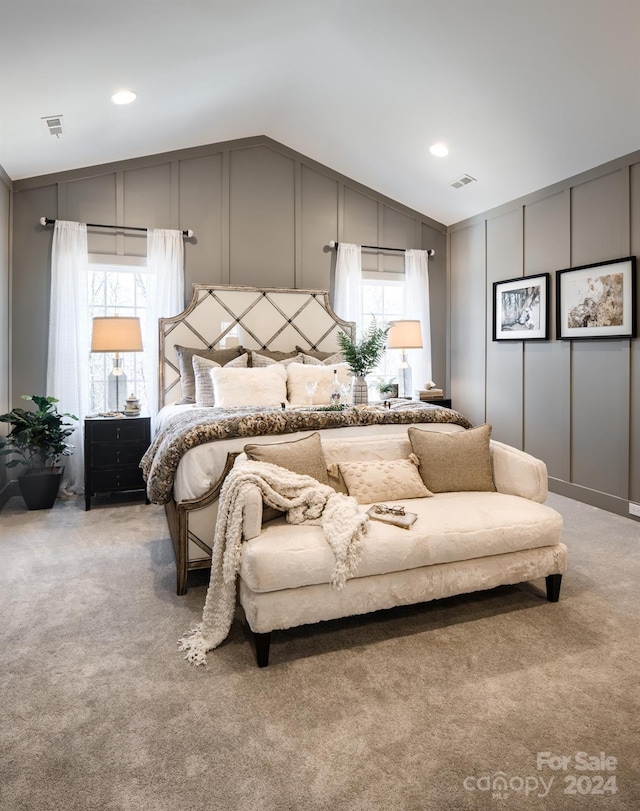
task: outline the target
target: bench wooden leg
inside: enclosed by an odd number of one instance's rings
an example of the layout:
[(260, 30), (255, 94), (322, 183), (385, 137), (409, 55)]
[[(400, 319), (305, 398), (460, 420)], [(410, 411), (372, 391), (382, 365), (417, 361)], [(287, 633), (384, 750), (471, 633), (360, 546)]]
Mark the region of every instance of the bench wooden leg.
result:
[(546, 577), (546, 582), (547, 600), (553, 602), (558, 602), (559, 600), (560, 591), (562, 578), (562, 574), (551, 574)]
[(256, 657), (258, 668), (267, 667), (269, 662), (270, 643), (271, 637), (271, 632), (263, 633), (253, 633), (255, 643)]

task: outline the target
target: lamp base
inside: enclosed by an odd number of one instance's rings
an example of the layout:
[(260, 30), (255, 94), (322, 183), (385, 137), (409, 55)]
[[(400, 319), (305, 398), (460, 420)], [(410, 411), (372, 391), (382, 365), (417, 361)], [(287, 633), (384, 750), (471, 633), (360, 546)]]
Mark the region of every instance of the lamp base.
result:
[(412, 370), (406, 358), (406, 355), (403, 351), (403, 359), (398, 370), (399, 390), (399, 396), (404, 397), (412, 397)]
[(109, 375), (107, 381), (107, 404), (108, 410), (118, 412), (123, 412), (127, 388), (127, 378), (120, 365), (122, 361), (120, 358), (114, 361), (114, 366)]

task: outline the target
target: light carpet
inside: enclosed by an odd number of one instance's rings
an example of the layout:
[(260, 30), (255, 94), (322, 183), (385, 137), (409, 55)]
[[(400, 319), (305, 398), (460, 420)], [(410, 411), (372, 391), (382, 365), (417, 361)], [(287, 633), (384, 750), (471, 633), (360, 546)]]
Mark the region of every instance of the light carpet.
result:
[(258, 670), (247, 631), (238, 616), (227, 641), (210, 655), (207, 669), (188, 666), (177, 648), (177, 639), (200, 619), (207, 586), (206, 573), (193, 579), (187, 596), (176, 597), (173, 553), (162, 508), (137, 502), (113, 504), (105, 499), (85, 513), (82, 500), (58, 501), (53, 510), (29, 513), (17, 497), (0, 512), (0, 619), (2, 635), (0, 674), (0, 808), (4, 811), (326, 811), (442, 811), (462, 809), (636, 809), (640, 807), (640, 650), (639, 639), (640, 524), (552, 494), (548, 502), (563, 513), (570, 564), (557, 605), (544, 600), (544, 581), (273, 634), (270, 667)]

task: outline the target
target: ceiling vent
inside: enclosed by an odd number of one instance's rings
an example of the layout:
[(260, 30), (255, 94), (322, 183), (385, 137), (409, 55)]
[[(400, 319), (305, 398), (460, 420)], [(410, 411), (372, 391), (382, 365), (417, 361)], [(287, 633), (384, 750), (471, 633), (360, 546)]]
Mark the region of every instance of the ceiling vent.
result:
[(44, 123), (47, 129), (50, 134), (59, 138), (63, 132), (62, 125), (62, 116), (46, 116), (41, 119)]
[(467, 185), (472, 182), (476, 181), (476, 179), (468, 174), (465, 174), (460, 177), (454, 180), (449, 183), (450, 186), (455, 189), (459, 189)]

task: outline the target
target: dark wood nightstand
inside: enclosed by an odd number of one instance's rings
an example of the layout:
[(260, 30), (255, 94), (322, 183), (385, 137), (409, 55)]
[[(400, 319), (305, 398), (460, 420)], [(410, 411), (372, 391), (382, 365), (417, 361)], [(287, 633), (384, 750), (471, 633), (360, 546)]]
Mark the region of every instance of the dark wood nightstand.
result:
[(90, 509), (92, 496), (99, 492), (145, 491), (146, 487), (139, 464), (140, 460), (150, 444), (150, 418), (145, 416), (116, 418), (102, 417), (85, 418), (85, 433), (84, 443), (85, 463), (85, 511)]

